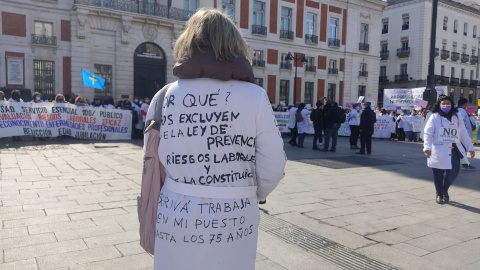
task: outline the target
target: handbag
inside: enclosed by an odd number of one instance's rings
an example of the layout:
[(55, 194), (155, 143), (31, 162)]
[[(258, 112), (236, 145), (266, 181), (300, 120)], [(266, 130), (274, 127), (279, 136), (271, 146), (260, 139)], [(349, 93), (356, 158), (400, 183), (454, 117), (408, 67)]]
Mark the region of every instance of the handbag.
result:
[(302, 112), (296, 112), (295, 115), (296, 122), (302, 122), (304, 119), (302, 114), (300, 113)]
[(148, 138), (144, 158), (141, 189), (141, 194), (137, 198), (137, 209), (140, 226), (139, 228), (140, 234), (140, 245), (149, 253), (153, 255), (154, 253), (158, 203), (160, 192), (165, 180), (166, 175), (165, 170), (159, 159), (158, 153), (158, 149), (160, 141), (160, 130), (162, 115), (162, 106), (170, 83), (159, 91), (159, 97), (155, 105), (155, 109), (153, 119), (147, 121), (144, 130), (144, 134), (148, 134)]

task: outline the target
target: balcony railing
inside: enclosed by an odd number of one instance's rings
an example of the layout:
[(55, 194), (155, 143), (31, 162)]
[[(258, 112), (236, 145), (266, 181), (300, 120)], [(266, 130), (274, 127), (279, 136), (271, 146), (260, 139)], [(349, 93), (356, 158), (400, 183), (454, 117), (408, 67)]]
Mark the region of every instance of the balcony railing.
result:
[(440, 52), (439, 48), (435, 48), (435, 57), (438, 57), (439, 55), (439, 50)]
[(410, 48), (408, 47), (406, 48), (401, 48), (397, 49), (397, 57), (402, 58), (409, 57), (410, 55)]
[(266, 36), (267, 34), (267, 27), (262, 25), (252, 25), (252, 34), (261, 35), (262, 35)]
[(122, 11), (149, 15), (177, 20), (182, 21), (187, 21), (195, 11), (191, 11), (182, 9), (169, 7), (165, 5), (161, 5), (156, 3), (147, 3), (146, 1), (126, 0), (74, 0), (74, 5), (82, 5), (99, 7), (116, 10)]
[(265, 67), (265, 62), (264, 60), (254, 59), (252, 61), (252, 66), (263, 67)]
[(308, 44), (318, 44), (318, 36), (314, 35), (310, 35), (306, 34), (305, 37), (305, 42)]
[(338, 69), (336, 68), (328, 68), (328, 74), (338, 74)]
[(389, 57), (389, 51), (387, 50), (382, 51), (380, 52), (380, 56), (381, 60), (387, 60)]
[(459, 83), (459, 78), (451, 77), (450, 80), (450, 85), (457, 85), (458, 87)]
[(335, 39), (329, 38), (328, 41), (328, 46), (333, 47), (340, 47), (340, 41), (339, 39)]
[(472, 87), (477, 87), (478, 83), (478, 80), (470, 80), (470, 82), (469, 86)]
[(442, 85), (446, 85), (449, 84), (449, 79), (451, 79), (447, 76), (440, 76), (440, 82)]
[(283, 69), (292, 70), (292, 63), (286, 62), (280, 62), (280, 69)]
[(471, 64), (477, 64), (478, 62), (478, 56), (471, 56), (470, 61)]
[(460, 57), (460, 54), (457, 52), (452, 52), (451, 57), (451, 61), (458, 61)]
[(316, 66), (310, 65), (305, 65), (305, 71), (312, 72), (316, 72)]
[(379, 76), (379, 82), (388, 82), (389, 80), (388, 81), (388, 76)]
[(408, 24), (403, 24), (402, 26), (402, 30), (408, 30), (409, 28), (409, 24), (407, 23)]
[(365, 43), (359, 43), (359, 50), (364, 51), (369, 51), (369, 44)]
[(463, 54), (462, 52), (461, 57), (461, 62), (464, 63), (469, 62), (470, 60), (470, 56), (467, 54)]
[(450, 56), (450, 51), (442, 49), (441, 52), (441, 56), (440, 54), (441, 59), (445, 59), (444, 60), (449, 58)]
[(366, 71), (359, 71), (359, 76), (366, 77), (368, 77), (368, 72)]
[(468, 86), (469, 84), (469, 80), (467, 79), (460, 79), (460, 86)]
[(294, 38), (294, 33), (293, 31), (285, 30), (280, 30), (280, 38), (284, 39), (293, 40)]
[(56, 37), (54, 36), (38, 35), (32, 34), (31, 36), (31, 40), (32, 44), (48, 45), (55, 46), (56, 46)]
[(395, 82), (397, 82), (408, 81), (409, 77), (408, 78), (408, 74), (403, 74), (399, 75), (395, 75)]
[(388, 33), (388, 29), (382, 29), (382, 34), (384, 34)]

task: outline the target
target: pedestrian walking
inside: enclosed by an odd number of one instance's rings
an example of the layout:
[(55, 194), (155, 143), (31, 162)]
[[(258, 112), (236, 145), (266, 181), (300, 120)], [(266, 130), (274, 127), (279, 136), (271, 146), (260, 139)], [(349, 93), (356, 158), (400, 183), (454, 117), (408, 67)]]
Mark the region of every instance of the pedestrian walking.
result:
[[(326, 128), (325, 133), (325, 140), (323, 149), (320, 151), (328, 152), (328, 151), (332, 152), (336, 152), (337, 139), (338, 135), (338, 131), (341, 126), (341, 124), (345, 122), (345, 115), (342, 109), (338, 107), (338, 102), (333, 102), (325, 117), (325, 124)], [(332, 144), (330, 150), (328, 150), (330, 141), (330, 137), (332, 140)]]
[(469, 152), (472, 158), (475, 156), (475, 150), (468, 133), (461, 115), (459, 115), (452, 98), (448, 96), (441, 95), (433, 108), (432, 113), (425, 127), (424, 134), (424, 146), (423, 150), (427, 160), (427, 166), (432, 168), (434, 181), (436, 192), (436, 203), (441, 204), (448, 203), (450, 199), (448, 191), (456, 178), (460, 170), (460, 161), (466, 154), (460, 144), (463, 144)]
[(358, 140), (359, 136), (360, 115), (360, 105), (359, 103), (355, 103), (350, 113), (349, 114), (349, 124), (351, 132), (350, 139), (350, 149), (360, 149), (357, 145)]
[(256, 85), (250, 62), (250, 51), (237, 26), (227, 15), (216, 9), (201, 8), (186, 23), (184, 32), (176, 40), (173, 53), (177, 61), (172, 72), (179, 79), (168, 87), (163, 106), (156, 106), (158, 95), (154, 97), (146, 118), (152, 119), (156, 107), (161, 108), (165, 121), (160, 127), (159, 158), (165, 168), (166, 178), (158, 200), (158, 219), (156, 232), (154, 256), (154, 269), (241, 270), (254, 270), (260, 215), (257, 202), (263, 203), (283, 177), (286, 161), (283, 145), (266, 91)]
[(360, 122), (360, 129), (359, 127), (360, 134), (360, 138), (361, 144), (360, 151), (355, 154), (366, 155), (364, 153), (371, 154), (372, 148), (372, 138), (374, 131), (374, 124), (377, 118), (375, 112), (371, 108), (371, 103), (367, 101), (364, 105), (365, 107), (361, 115)]
[(310, 115), (310, 120), (312, 121), (314, 129), (314, 133), (313, 144), (312, 150), (320, 150), (320, 149), (317, 145), (317, 139), (321, 147), (323, 143), (323, 137), (322, 132), (324, 127), (323, 118), (323, 106), (324, 106), (321, 100), (316, 101), (316, 109), (314, 109)]
[(292, 106), (289, 111), (289, 120), (288, 127), (290, 131), (292, 136), (290, 140), (288, 142), (290, 145), (295, 146), (297, 145), (297, 141), (298, 131), (297, 123), (295, 115), (297, 111), (298, 107), (300, 103), (298, 101), (293, 108)]
[(311, 112), (310, 110), (305, 109), (306, 105), (305, 103), (300, 103), (297, 110), (296, 115), (298, 134), (298, 147), (300, 148), (304, 148), (304, 140), (307, 132), (309, 128), (309, 124), (308, 119)]

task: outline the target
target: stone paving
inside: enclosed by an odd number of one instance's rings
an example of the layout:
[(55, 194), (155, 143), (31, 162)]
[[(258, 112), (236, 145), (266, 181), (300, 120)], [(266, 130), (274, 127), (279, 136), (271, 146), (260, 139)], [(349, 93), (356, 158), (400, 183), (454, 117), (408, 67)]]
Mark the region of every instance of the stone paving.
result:
[[(285, 148), (289, 159), (285, 178), (261, 207), (263, 213), (325, 238), (360, 256), (401, 269), (480, 269), (480, 171), (462, 171), (451, 190), (451, 203), (447, 205), (436, 205), (430, 169), (426, 167), (420, 144), (374, 140), (372, 156), (359, 156), (349, 149), (347, 138), (340, 138), (336, 153), (325, 153), (311, 150), (311, 137), (307, 137), (306, 149), (294, 148), (287, 144)], [(8, 139), (0, 139), (0, 251), (0, 270), (11, 269), (152, 269), (153, 259), (139, 246), (138, 223), (136, 208), (136, 198), (139, 193), (141, 180), (142, 150), (139, 141), (103, 142), (52, 139), (44, 142), (32, 142), (27, 137), (21, 142), (12, 142)], [(316, 256), (316, 251), (303, 248), (295, 240), (285, 241), (264, 230), (259, 231), (256, 268), (261, 270), (280, 269), (302, 270), (307, 269), (346, 269), (345, 264), (350, 264), (350, 269), (360, 269), (352, 262)], [(337, 169), (298, 162), (294, 160), (326, 158), (335, 157), (345, 161), (341, 169)], [(355, 159), (369, 160), (371, 165), (354, 166)], [(378, 160), (391, 161), (391, 165), (378, 166)], [(480, 167), (479, 158), (471, 160), (474, 166)], [(475, 154), (480, 157), (480, 147)]]

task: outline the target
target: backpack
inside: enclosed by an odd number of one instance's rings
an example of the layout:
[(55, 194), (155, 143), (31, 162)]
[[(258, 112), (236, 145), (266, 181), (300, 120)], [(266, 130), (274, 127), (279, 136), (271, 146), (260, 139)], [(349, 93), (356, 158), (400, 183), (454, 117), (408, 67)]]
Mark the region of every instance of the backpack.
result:
[(165, 180), (166, 175), (165, 170), (159, 159), (158, 153), (158, 149), (160, 141), (160, 130), (162, 115), (162, 111), (161, 107), (170, 83), (159, 91), (159, 96), (154, 108), (155, 112), (153, 118), (148, 120), (145, 125), (144, 134), (148, 135), (144, 160), (142, 176), (141, 193), (137, 198), (137, 210), (140, 226), (139, 225), (140, 235), (140, 245), (149, 253), (153, 255), (154, 253), (158, 203), (160, 192)]
[(304, 119), (303, 114), (302, 116), (301, 111), (297, 111), (295, 114), (296, 123), (297, 122), (302, 122)]
[(315, 111), (314, 109), (310, 115), (310, 120), (313, 122), (315, 122), (317, 111), (319, 109), (315, 109)]

